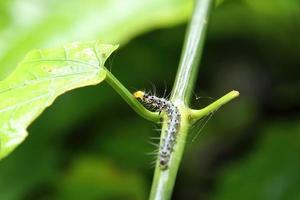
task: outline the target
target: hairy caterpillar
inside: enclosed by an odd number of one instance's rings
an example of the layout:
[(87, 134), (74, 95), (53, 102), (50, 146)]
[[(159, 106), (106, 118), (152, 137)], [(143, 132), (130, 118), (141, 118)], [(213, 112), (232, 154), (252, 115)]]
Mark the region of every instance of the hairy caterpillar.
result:
[(176, 143), (176, 139), (178, 131), (180, 127), (181, 116), (179, 110), (173, 103), (166, 99), (157, 97), (153, 95), (148, 94), (142, 91), (138, 91), (134, 93), (134, 97), (139, 100), (147, 106), (156, 111), (160, 113), (165, 112), (167, 116), (168, 121), (167, 122), (167, 127), (166, 131), (165, 136), (162, 140), (161, 144), (159, 148), (159, 165), (162, 170), (164, 170), (168, 169), (169, 162), (171, 155), (171, 154), (174, 150), (174, 147)]

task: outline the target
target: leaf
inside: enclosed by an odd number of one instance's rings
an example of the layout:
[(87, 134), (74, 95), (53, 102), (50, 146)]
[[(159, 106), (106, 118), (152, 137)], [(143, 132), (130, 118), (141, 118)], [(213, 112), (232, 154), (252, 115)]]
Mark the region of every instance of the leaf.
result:
[(27, 135), (27, 128), (33, 120), (37, 118), (42, 113), (44, 109), (52, 104), (56, 97), (72, 89), (89, 85), (97, 84), (104, 80), (106, 75), (104, 64), (106, 60), (117, 47), (113, 45), (100, 44), (95, 41), (82, 43), (73, 43), (63, 46), (65, 47), (43, 50), (34, 50), (30, 52), (18, 66), (16, 70), (6, 79), (0, 83), (0, 159), (6, 156), (12, 151), (24, 140)]
[(4, 18), (0, 18), (8, 24), (0, 30), (0, 80), (12, 71), (20, 59), (30, 50), (36, 48), (46, 48), (74, 41), (86, 41), (101, 38), (101, 42), (123, 44), (140, 34), (157, 28), (174, 26), (185, 21), (192, 11), (193, 0), (142, 0), (138, 1), (134, 0), (92, 0), (87, 2), (83, 0), (64, 1), (42, 0), (44, 1), (34, 0), (30, 1), (26, 0), (6, 1), (0, 0), (0, 7), (7, 12), (2, 13), (9, 13), (8, 20)]
[[(30, 49), (54, 47), (73, 41), (85, 41), (97, 38), (106, 43), (117, 43), (123, 45), (137, 36), (155, 29), (171, 27), (185, 22), (191, 13), (193, 0), (93, 0), (89, 1), (81, 0), (65, 1), (41, 0), (0, 0), (0, 80), (13, 71), (17, 64)], [(50, 109), (43, 113), (34, 124), (30, 126), (30, 139), (26, 140), (12, 155), (0, 162), (0, 198), (5, 200), (20, 199), (39, 193), (39, 189), (48, 190), (44, 183), (57, 181), (57, 177), (52, 174), (58, 174), (62, 170), (61, 166), (73, 159), (73, 155), (78, 155), (72, 150), (72, 155), (66, 152), (71, 142), (65, 141), (69, 145), (60, 144), (68, 137), (77, 139), (77, 135), (72, 130), (85, 125), (87, 119), (94, 118), (94, 114), (100, 110), (106, 112), (112, 107), (124, 106), (122, 101), (107, 88), (101, 88), (101, 94), (96, 87), (89, 87), (63, 95), (51, 105)], [(137, 62), (129, 62), (136, 58), (136, 52), (144, 60), (144, 56), (152, 56), (155, 60), (147, 59), (148, 65), (155, 62), (156, 69), (162, 70), (156, 62), (160, 57), (156, 55), (149, 54), (149, 48), (154, 48), (151, 42), (147, 44), (139, 42), (139, 51), (132, 50), (132, 46), (126, 49), (125, 54), (120, 52), (112, 67), (116, 69), (120, 66), (129, 65), (131, 70), (138, 70)], [(76, 149), (81, 149), (85, 142), (78, 142)], [(105, 124), (109, 125), (111, 121), (108, 117)], [(129, 72), (124, 72), (123, 77), (128, 77)], [(85, 98), (93, 100), (88, 102), (82, 102)], [(136, 85), (139, 79), (134, 79)], [(152, 69), (153, 75), (156, 70)], [(28, 198), (32, 199), (42, 199), (40, 198)]]

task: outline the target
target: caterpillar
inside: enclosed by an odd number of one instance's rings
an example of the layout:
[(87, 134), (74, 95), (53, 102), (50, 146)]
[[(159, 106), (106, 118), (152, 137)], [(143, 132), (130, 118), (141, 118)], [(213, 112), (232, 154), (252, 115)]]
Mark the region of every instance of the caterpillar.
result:
[(174, 150), (174, 147), (176, 143), (177, 134), (180, 127), (181, 115), (177, 106), (176, 106), (170, 101), (164, 98), (160, 98), (153, 95), (148, 94), (142, 91), (138, 91), (133, 94), (135, 98), (139, 100), (144, 104), (154, 110), (160, 113), (162, 112), (166, 113), (167, 117), (167, 128), (165, 132), (165, 135), (161, 142), (161, 144), (159, 148), (159, 165), (162, 171), (168, 169), (171, 155)]

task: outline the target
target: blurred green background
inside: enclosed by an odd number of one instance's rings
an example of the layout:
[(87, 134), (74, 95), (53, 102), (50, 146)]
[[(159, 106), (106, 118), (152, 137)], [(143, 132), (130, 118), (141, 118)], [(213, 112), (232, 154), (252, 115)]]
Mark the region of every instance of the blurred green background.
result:
[[(189, 139), (174, 191), (173, 199), (234, 200), (246, 199), (267, 200), (300, 200), (300, 114), (299, 98), (300, 86), (299, 70), (300, 62), (300, 0), (225, 0), (214, 9), (209, 24), (206, 44), (196, 87), (193, 107), (200, 108), (233, 89), (240, 90), (240, 97), (216, 112), (208, 122), (195, 141)], [(160, 134), (153, 130), (158, 127), (136, 115), (116, 93), (106, 83), (96, 86), (82, 88), (68, 93), (57, 99), (29, 129), (29, 138), (9, 156), (0, 162), (0, 200), (97, 199), (109, 199), (142, 200), (147, 199), (151, 184), (153, 171), (152, 163), (155, 158), (146, 154), (156, 149), (149, 142), (151, 137), (155, 137)], [(54, 47), (68, 42), (98, 39), (104, 42), (120, 43), (121, 47), (109, 60), (106, 65), (118, 79), (132, 91), (139, 89), (153, 90), (153, 84), (161, 95), (166, 88), (170, 92), (179, 60), (187, 22), (192, 10), (193, 0), (81, 0), (66, 1), (58, 0), (0, 0), (0, 79), (5, 78), (28, 51), (35, 48)], [(197, 134), (201, 124), (197, 124), (191, 133), (190, 138)]]

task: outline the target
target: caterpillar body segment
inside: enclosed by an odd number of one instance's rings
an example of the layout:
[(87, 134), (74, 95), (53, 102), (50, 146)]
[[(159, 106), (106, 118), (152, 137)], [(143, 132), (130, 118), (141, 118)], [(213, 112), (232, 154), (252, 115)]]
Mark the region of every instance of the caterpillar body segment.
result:
[(151, 109), (160, 113), (165, 112), (167, 116), (167, 127), (165, 135), (163, 139), (159, 148), (159, 165), (162, 171), (168, 169), (169, 165), (170, 158), (174, 149), (179, 128), (180, 128), (181, 115), (177, 106), (176, 106), (170, 101), (164, 98), (160, 98), (153, 95), (150, 95), (142, 91), (138, 91), (133, 94), (135, 98), (139, 100), (144, 104)]

